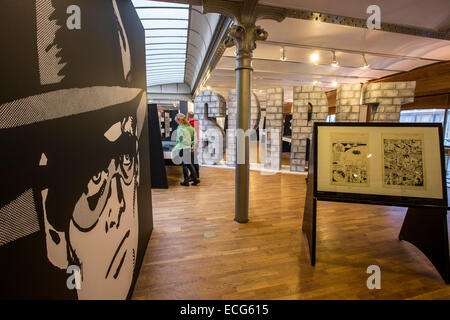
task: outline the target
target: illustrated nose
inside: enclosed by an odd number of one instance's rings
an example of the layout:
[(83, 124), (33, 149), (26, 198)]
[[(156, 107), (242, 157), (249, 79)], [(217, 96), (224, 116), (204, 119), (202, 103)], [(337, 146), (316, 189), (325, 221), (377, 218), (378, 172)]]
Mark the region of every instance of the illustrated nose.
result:
[(111, 182), (111, 195), (108, 201), (111, 203), (110, 207), (109, 218), (107, 224), (105, 228), (107, 233), (109, 229), (115, 228), (118, 229), (120, 225), (120, 221), (123, 213), (125, 210), (126, 204), (124, 198), (123, 190), (122, 188), (120, 176), (115, 176)]

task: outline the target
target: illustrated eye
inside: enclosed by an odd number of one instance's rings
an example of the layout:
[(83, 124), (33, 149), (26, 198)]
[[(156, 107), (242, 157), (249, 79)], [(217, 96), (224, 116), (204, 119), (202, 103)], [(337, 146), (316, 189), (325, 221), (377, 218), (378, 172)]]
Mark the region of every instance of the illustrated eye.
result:
[(87, 195), (90, 196), (94, 195), (100, 192), (104, 186), (106, 180), (107, 174), (105, 171), (101, 171), (96, 174), (97, 175), (92, 176), (87, 186)]
[(100, 172), (99, 172), (94, 176), (92, 178), (92, 182), (95, 184), (99, 184), (101, 180), (102, 174), (101, 170)]
[(131, 158), (129, 154), (125, 154), (123, 157), (123, 164), (126, 168), (127, 167), (131, 165)]
[(104, 194), (106, 186), (107, 186), (107, 172), (104, 171), (100, 171), (99, 173), (92, 177), (87, 186), (87, 195), (86, 193), (87, 198), (86, 199), (88, 203), (90, 210), (93, 211), (97, 208), (99, 200), (101, 199)]

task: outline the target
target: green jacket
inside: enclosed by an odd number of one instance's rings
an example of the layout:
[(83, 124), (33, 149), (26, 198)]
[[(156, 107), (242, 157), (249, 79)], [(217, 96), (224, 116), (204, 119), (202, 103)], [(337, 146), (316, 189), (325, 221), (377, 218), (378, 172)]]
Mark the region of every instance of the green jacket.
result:
[(189, 149), (195, 146), (197, 142), (197, 138), (195, 130), (192, 126), (188, 125), (179, 125), (177, 129), (177, 137), (175, 149), (185, 149), (189, 148)]

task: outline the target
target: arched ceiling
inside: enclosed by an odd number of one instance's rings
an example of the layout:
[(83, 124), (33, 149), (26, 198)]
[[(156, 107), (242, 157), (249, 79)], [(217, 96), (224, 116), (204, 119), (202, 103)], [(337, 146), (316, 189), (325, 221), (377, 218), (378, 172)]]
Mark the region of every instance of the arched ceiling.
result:
[(187, 4), (144, 0), (132, 0), (145, 30), (146, 42), (147, 85), (149, 92), (167, 93), (190, 94), (193, 90), (198, 77), (202, 77), (201, 70), (220, 18), (220, 14), (202, 14), (202, 6), (194, 6)]

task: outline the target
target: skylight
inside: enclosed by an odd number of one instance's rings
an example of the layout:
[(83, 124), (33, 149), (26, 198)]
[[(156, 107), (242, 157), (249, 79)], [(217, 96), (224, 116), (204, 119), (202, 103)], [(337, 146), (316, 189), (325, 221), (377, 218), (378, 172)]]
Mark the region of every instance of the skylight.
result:
[(132, 0), (134, 5), (145, 29), (147, 86), (151, 86), (175, 83), (185, 83), (185, 76), (187, 49), (187, 41), (189, 25), (189, 5), (143, 0)]

